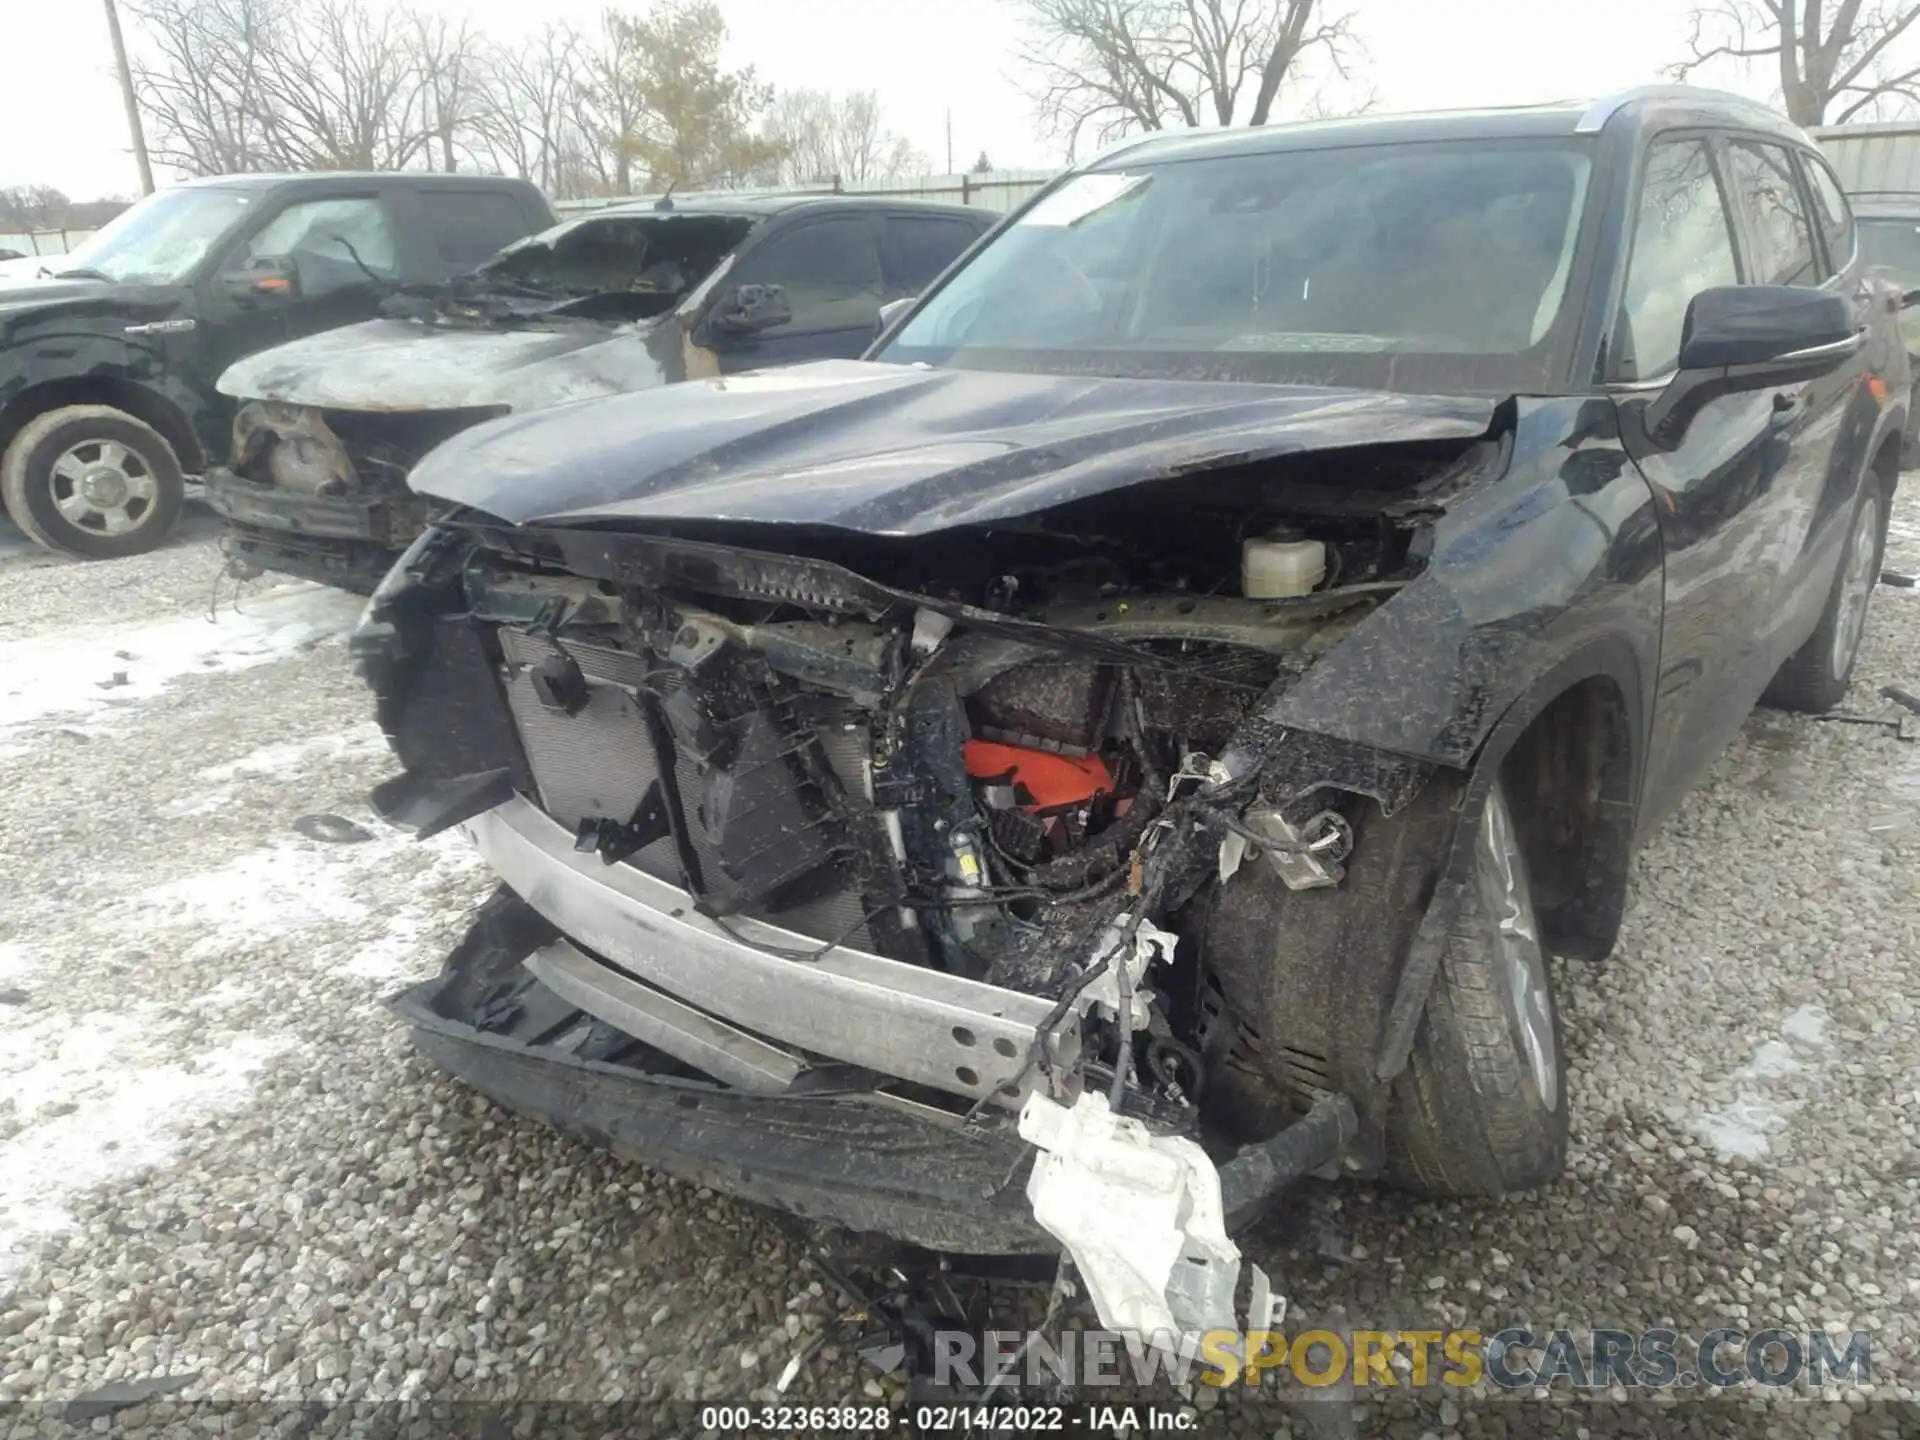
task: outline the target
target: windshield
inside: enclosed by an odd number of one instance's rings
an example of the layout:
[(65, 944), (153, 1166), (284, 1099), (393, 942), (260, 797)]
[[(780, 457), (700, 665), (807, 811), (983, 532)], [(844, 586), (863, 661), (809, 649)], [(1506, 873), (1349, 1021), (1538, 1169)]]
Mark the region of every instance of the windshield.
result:
[(221, 242), (249, 205), (248, 196), (235, 191), (198, 187), (163, 191), (130, 208), (53, 267), (57, 275), (81, 272), (123, 283), (174, 284), (183, 281), (203, 257)]
[(1590, 167), (1585, 149), (1570, 143), (1480, 142), (1267, 153), (1148, 164), (1075, 176), (1030, 209), (923, 306), (878, 359), (971, 368), (1284, 381), (1459, 392), (1539, 389), (1559, 373), (1573, 323), (1568, 296)]
[(1920, 285), (1920, 224), (1913, 219), (1873, 219), (1862, 217), (1857, 221), (1862, 259), (1868, 266), (1885, 270), (1905, 286)]

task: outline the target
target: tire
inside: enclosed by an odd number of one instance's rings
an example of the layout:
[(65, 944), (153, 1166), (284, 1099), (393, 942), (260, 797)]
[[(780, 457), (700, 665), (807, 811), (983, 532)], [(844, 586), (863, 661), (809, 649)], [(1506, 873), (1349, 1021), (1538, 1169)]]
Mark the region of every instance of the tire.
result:
[(1872, 591), (1878, 579), (1886, 526), (1886, 497), (1872, 471), (1856, 502), (1828, 601), (1819, 622), (1809, 639), (1778, 671), (1762, 697), (1762, 704), (1789, 711), (1821, 714), (1837, 705), (1847, 693)]
[(125, 412), (108, 406), (82, 405), (54, 409), (33, 419), (19, 432), (0, 460), (0, 498), (11, 517), (30, 538), (48, 550), (93, 559), (120, 558), (144, 553), (158, 547), (172, 530), (184, 500), (184, 479), (171, 446), (155, 429)]
[(1434, 1196), (1495, 1196), (1537, 1188), (1554, 1180), (1564, 1168), (1567, 1139), (1567, 1093), (1564, 1046), (1550, 960), (1540, 941), (1527, 872), (1502, 785), (1494, 784), (1474, 839), (1474, 868), (1433, 984), (1407, 1066), (1395, 1080), (1388, 1110), (1386, 1176), (1393, 1183)]

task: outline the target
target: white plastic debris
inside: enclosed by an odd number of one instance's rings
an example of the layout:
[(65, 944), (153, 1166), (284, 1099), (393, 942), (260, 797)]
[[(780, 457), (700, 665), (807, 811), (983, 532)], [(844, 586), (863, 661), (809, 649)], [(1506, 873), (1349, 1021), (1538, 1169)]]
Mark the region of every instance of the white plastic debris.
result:
[(1240, 1266), (1239, 1250), (1226, 1235), (1218, 1172), (1199, 1145), (1184, 1137), (1154, 1135), (1139, 1121), (1114, 1114), (1102, 1095), (1088, 1092), (1069, 1109), (1037, 1093), (1029, 1095), (1019, 1116), (1020, 1135), (1040, 1151), (1026, 1189), (1037, 1222), (1068, 1249), (1106, 1329), (1136, 1331), (1150, 1340), (1157, 1334), (1187, 1335), (1234, 1328), (1233, 1300)]
[(1237, 873), (1249, 849), (1247, 840), (1238, 833), (1229, 831), (1223, 838), (1220, 845), (1218, 861), (1218, 881), (1223, 885)]
[(1082, 992), (1080, 999), (1083, 1004), (1101, 1007), (1105, 1013), (1117, 1019), (1120, 1013), (1119, 966), (1125, 963), (1131, 1002), (1131, 1030), (1145, 1029), (1149, 1021), (1151, 996), (1143, 984), (1147, 968), (1156, 961), (1171, 962), (1178, 937), (1143, 919), (1135, 932), (1131, 953), (1123, 959), (1117, 955), (1125, 929), (1124, 922), (1111, 922), (1102, 933), (1090, 958), (1090, 963), (1097, 964), (1110, 956), (1114, 957), (1106, 970)]

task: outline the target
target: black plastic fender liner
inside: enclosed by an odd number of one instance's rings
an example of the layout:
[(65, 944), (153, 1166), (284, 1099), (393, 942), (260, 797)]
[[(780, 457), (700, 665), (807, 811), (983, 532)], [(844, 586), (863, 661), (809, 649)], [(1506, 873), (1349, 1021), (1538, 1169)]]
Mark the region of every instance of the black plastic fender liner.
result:
[(1228, 1233), (1236, 1233), (1260, 1220), (1287, 1186), (1339, 1160), (1358, 1134), (1360, 1122), (1348, 1097), (1328, 1092), (1318, 1097), (1303, 1115), (1266, 1141), (1243, 1147), (1220, 1168), (1222, 1199)]

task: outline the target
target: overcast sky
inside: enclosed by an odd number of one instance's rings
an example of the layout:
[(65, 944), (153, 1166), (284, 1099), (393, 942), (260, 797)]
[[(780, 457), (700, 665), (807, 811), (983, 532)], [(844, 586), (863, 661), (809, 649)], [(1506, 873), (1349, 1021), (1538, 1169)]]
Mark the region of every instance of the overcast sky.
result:
[[(954, 161), (964, 168), (983, 148), (1001, 169), (1060, 164), (1063, 145), (1039, 129), (1018, 84), (1016, 8), (1010, 0), (718, 0), (730, 26), (731, 63), (750, 63), (777, 85), (879, 90), (891, 122), (942, 170), (946, 162), (946, 115), (951, 111)], [(1659, 69), (1685, 49), (1687, 0), (1352, 0), (1355, 25), (1368, 50), (1360, 73), (1389, 110), (1506, 104), (1594, 95), (1660, 78)], [(8, 14), (5, 75), (0, 78), (0, 186), (44, 182), (79, 198), (137, 192), (100, 0), (2, 0)], [(605, 0), (440, 0), (439, 9), (468, 17), (490, 33), (508, 38), (550, 18), (590, 25)], [(1762, 73), (1740, 87), (1764, 98), (1769, 88)]]

